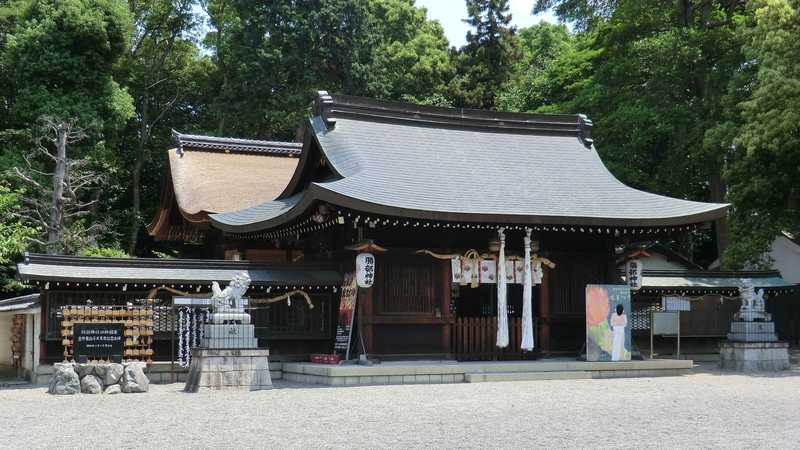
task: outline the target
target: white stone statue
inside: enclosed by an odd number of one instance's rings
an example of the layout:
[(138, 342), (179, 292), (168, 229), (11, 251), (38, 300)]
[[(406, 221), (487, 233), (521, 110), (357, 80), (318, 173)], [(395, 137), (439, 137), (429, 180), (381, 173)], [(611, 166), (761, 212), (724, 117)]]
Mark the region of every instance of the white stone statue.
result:
[(241, 272), (233, 277), (229, 285), (223, 291), (217, 282), (212, 282), (212, 303), (214, 308), (214, 312), (212, 316), (212, 322), (215, 324), (232, 323), (245, 324), (250, 324), (250, 315), (245, 312), (244, 308), (243, 299), (244, 295), (249, 287), (251, 280), (247, 273)]
[(233, 277), (229, 285), (223, 291), (215, 280), (212, 284), (212, 302), (216, 312), (230, 311), (243, 312), (244, 310), (242, 299), (250, 284), (251, 280), (247, 273), (241, 272)]
[(739, 311), (736, 316), (737, 320), (748, 321), (753, 321), (758, 320), (767, 321), (771, 321), (771, 315), (765, 312), (764, 290), (760, 289), (756, 291), (750, 279), (743, 280), (743, 285), (739, 288), (741, 301), (741, 306)]

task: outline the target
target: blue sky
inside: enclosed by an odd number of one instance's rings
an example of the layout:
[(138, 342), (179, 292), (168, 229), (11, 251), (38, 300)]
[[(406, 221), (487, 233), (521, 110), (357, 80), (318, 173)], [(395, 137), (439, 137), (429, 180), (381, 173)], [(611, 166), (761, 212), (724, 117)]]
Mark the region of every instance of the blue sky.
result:
[[(466, 5), (464, 0), (416, 0), (416, 4), (427, 8), (429, 18), (440, 22), (451, 45), (459, 47), (465, 44), (465, 37), (469, 26), (461, 21), (466, 17)], [(512, 24), (519, 28), (526, 27), (544, 21), (556, 23), (557, 19), (549, 12), (535, 16), (531, 14), (535, 0), (509, 0), (512, 17)]]

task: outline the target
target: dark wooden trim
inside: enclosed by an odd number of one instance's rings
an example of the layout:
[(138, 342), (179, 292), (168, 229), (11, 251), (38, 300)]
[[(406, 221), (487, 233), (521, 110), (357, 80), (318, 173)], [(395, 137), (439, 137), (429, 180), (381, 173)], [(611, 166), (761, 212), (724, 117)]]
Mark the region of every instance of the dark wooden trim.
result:
[[(364, 353), (371, 354), (374, 350), (374, 343), (373, 308), (374, 308), (373, 295), (374, 288), (358, 288), (358, 295), (357, 299), (359, 314), (358, 320), (360, 324), (359, 327), (363, 337)], [(359, 344), (356, 348), (360, 348)]]
[(542, 266), (543, 273), (542, 280), (539, 291), (540, 292), (539, 307), (540, 330), (539, 337), (539, 347), (542, 352), (546, 353), (550, 351), (550, 339), (551, 335), (550, 324), (550, 301), (549, 268)]
[(451, 286), (452, 282), (451, 265), (449, 261), (440, 261), (441, 272), (440, 283), (439, 285), (441, 302), (440, 304), (441, 314), (444, 325), (442, 331), (442, 347), (448, 354), (452, 354), (451, 339), (451, 334), (453, 319), (450, 308), (451, 298)]
[(450, 319), (433, 317), (429, 314), (381, 314), (379, 315), (372, 315), (369, 319), (365, 319), (365, 325), (371, 325), (386, 324), (431, 325), (450, 324)]

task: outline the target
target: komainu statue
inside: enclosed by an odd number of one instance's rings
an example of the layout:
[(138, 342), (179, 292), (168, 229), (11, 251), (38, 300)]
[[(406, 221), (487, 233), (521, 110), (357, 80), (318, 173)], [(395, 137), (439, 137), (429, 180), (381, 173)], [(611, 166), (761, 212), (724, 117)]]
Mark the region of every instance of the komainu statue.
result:
[(229, 285), (223, 291), (215, 280), (212, 284), (212, 302), (216, 312), (244, 312), (244, 306), (242, 300), (251, 282), (249, 275), (245, 272), (241, 272), (233, 277)]

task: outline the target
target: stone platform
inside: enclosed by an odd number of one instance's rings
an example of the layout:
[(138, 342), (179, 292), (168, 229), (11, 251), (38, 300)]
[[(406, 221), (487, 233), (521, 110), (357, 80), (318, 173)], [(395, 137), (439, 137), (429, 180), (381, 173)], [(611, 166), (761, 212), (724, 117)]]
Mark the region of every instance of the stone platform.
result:
[(787, 342), (747, 342), (727, 341), (720, 343), (720, 368), (725, 370), (748, 371), (774, 371), (787, 370), (791, 367), (788, 350), (789, 346)]
[(475, 362), (435, 361), (418, 361), (386, 362), (370, 366), (354, 365), (332, 365), (308, 363), (283, 363), (283, 379), (287, 381), (335, 386), (356, 385), (404, 384), (423, 384), (502, 381), (520, 381), (566, 379), (581, 379), (668, 376), (676, 376), (690, 373), (693, 367), (692, 360), (656, 360), (609, 362), (586, 362), (567, 359), (550, 359), (541, 361)]
[(251, 391), (271, 389), (273, 387), (269, 367), (269, 349), (216, 349), (194, 348), (192, 352), (192, 360), (184, 391), (189, 392), (197, 392), (203, 390), (247, 390)]

